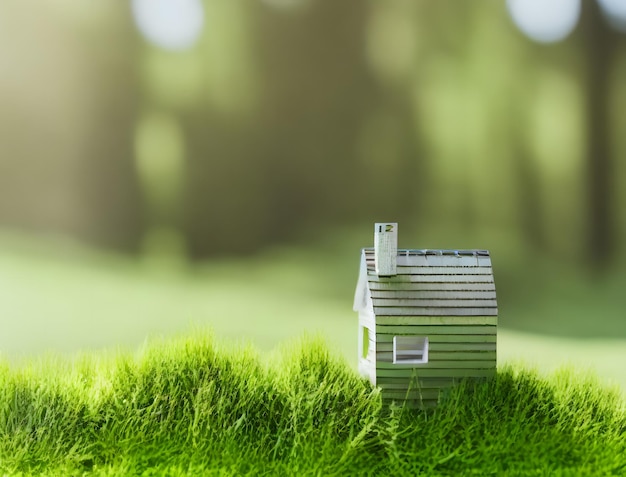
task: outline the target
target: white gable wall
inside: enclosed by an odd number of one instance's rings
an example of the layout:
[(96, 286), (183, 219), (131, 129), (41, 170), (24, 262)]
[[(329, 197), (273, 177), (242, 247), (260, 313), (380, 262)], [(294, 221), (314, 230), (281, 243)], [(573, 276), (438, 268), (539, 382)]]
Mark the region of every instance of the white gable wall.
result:
[(359, 277), (355, 294), (353, 309), (358, 312), (359, 316), (358, 349), (358, 357), (359, 361), (358, 365), (359, 373), (374, 385), (376, 385), (376, 330), (374, 308), (371, 292), (368, 285), (368, 276), (365, 252), (363, 250), (361, 258)]

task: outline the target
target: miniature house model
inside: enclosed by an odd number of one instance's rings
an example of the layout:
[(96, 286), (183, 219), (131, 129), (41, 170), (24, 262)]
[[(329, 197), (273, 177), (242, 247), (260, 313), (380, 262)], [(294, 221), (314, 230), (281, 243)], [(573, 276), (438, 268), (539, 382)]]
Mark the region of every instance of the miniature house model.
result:
[(354, 310), (359, 312), (359, 372), (381, 389), (383, 402), (397, 401), (420, 407), (435, 404), (442, 390), (465, 378), (487, 378), (496, 374), (497, 303), (490, 256), (486, 250), (397, 250), (397, 223), (376, 223), (375, 228), (375, 247), (362, 250), (359, 278), (355, 295)]

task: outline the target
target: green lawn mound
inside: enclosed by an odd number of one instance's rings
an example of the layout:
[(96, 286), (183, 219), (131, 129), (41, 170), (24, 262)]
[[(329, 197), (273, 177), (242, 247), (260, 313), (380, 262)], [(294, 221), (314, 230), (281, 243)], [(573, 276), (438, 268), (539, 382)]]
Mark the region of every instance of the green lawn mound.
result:
[(499, 371), (496, 379), (478, 384), (463, 383), (444, 395), (436, 409), (425, 411), (382, 407), (379, 392), (357, 376), (349, 365), (331, 355), (322, 341), (307, 338), (269, 359), (261, 359), (253, 350), (222, 345), (207, 335), (151, 344), (138, 356), (120, 355), (108, 358), (92, 354), (66, 363), (50, 360), (14, 369), (5, 364), (0, 370), (0, 475), (191, 475), (396, 475), (626, 475), (626, 413), (620, 393), (604, 389), (588, 377), (579, 378), (571, 370), (544, 379), (530, 371), (509, 366)]

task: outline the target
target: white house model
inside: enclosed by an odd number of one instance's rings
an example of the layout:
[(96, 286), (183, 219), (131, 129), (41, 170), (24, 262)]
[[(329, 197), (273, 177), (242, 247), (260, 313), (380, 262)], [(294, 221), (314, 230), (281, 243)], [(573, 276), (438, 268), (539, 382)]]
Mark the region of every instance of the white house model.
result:
[(398, 223), (376, 223), (375, 228), (375, 247), (362, 249), (359, 278), (355, 295), (354, 308), (359, 314), (359, 372), (381, 389), (384, 402), (397, 401), (420, 407), (436, 404), (442, 390), (464, 378), (487, 378), (496, 374), (497, 307), (496, 294), (489, 251), (481, 250), (397, 250)]

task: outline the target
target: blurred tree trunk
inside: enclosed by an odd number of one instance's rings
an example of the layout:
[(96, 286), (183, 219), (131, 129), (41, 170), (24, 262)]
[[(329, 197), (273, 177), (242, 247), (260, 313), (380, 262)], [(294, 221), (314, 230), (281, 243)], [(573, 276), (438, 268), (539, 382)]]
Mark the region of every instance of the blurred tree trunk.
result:
[(528, 146), (529, 141), (526, 114), (516, 116), (514, 124), (514, 130), (512, 134), (512, 147), (517, 175), (517, 187), (519, 191), (519, 213), (522, 231), (528, 245), (535, 250), (540, 250), (546, 247), (545, 232), (543, 226), (543, 209), (541, 201), (541, 191), (539, 174)]
[(517, 197), (518, 215), (522, 234), (527, 245), (533, 250), (544, 250), (547, 244), (546, 233), (544, 225), (544, 205), (542, 201), (541, 172), (533, 155), (532, 147), (531, 114), (534, 92), (537, 87), (537, 70), (536, 65), (538, 56), (543, 61), (551, 61), (541, 57), (543, 49), (524, 41), (523, 46), (518, 51), (517, 60), (520, 64), (520, 72), (516, 72), (511, 81), (511, 88), (509, 96), (511, 116), (510, 123), (510, 142), (515, 170)]
[(416, 111), (420, 105), (415, 101), (411, 101), (411, 92), (409, 91), (400, 96), (396, 95), (390, 102), (400, 120), (403, 129), (400, 134), (401, 142), (399, 146), (401, 157), (400, 166), (397, 172), (398, 196), (396, 207), (398, 214), (397, 221), (408, 222), (416, 225), (431, 205), (427, 203), (429, 180), (429, 170), (425, 152), (425, 146), (423, 140), (423, 133), (417, 120), (418, 115)]
[[(61, 2), (40, 4), (32, 0), (8, 0), (0, 3), (0, 69), (2, 76), (0, 119), (0, 224), (38, 232), (68, 235), (96, 244), (128, 251), (136, 249), (141, 233), (140, 206), (133, 166), (133, 134), (138, 87), (135, 75), (137, 62), (134, 53), (137, 37), (126, 7), (105, 5), (86, 9), (75, 15), (74, 8)], [(91, 16), (84, 12), (96, 10)]]
[(138, 36), (127, 9), (122, 6), (112, 8), (108, 25), (115, 25), (116, 35), (105, 42), (106, 24), (98, 31), (100, 39), (89, 44), (88, 76), (92, 94), (88, 101), (91, 119), (87, 133), (82, 139), (83, 155), (79, 171), (82, 180), (80, 192), (87, 207), (92, 213), (85, 217), (83, 234), (90, 241), (101, 246), (132, 252), (138, 252), (144, 230), (143, 207), (134, 155), (134, 135), (140, 98), (140, 84), (138, 64), (140, 53)]
[(242, 117), (228, 117), (203, 105), (185, 119), (189, 132), (189, 182), (186, 225), (192, 255), (196, 258), (225, 253), (254, 253), (267, 244), (289, 241), (312, 226), (333, 224), (365, 209), (356, 171), (356, 138), (372, 93), (367, 64), (361, 54), (366, 7), (360, 0), (343, 2), (312, 2), (299, 10), (282, 10), (257, 1), (252, 6), (251, 56), (255, 59), (255, 86), (258, 90), (258, 102)]
[(593, 265), (602, 268), (607, 266), (615, 251), (613, 204), (613, 183), (612, 179), (613, 169), (610, 142), (610, 125), (609, 104), (611, 100), (611, 74), (615, 49), (618, 40), (617, 34), (613, 32), (604, 18), (596, 1), (584, 1), (583, 6), (584, 37), (587, 60), (586, 96), (587, 104), (587, 149), (586, 153), (588, 198), (588, 246)]
[(275, 238), (289, 236), (299, 228), (342, 221), (362, 208), (364, 199), (359, 192), (355, 143), (374, 91), (368, 66), (361, 52), (365, 34), (367, 4), (358, 0), (340, 2), (312, 2), (300, 12), (289, 13), (263, 8), (259, 10), (259, 38), (257, 50), (261, 63), (260, 78), (263, 94), (257, 122), (262, 132), (262, 148), (257, 159), (267, 163), (267, 192), (272, 215), (268, 224)]

